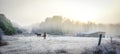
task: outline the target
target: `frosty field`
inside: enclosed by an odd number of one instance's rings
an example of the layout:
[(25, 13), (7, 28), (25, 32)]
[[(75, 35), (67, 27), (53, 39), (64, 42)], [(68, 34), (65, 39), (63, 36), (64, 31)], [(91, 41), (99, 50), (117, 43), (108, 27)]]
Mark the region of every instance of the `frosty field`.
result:
[[(65, 54), (63, 53), (72, 54), (80, 54), (82, 51), (83, 50), (86, 48), (91, 48), (92, 46), (96, 46), (98, 43), (98, 38), (92, 37), (87, 38), (89, 37), (74, 37), (68, 36), (62, 37), (58, 36), (60, 37), (56, 37), (50, 36), (46, 38), (48, 39), (43, 39), (43, 37), (31, 36), (15, 35), (17, 36), (4, 36), (3, 39), (7, 41), (9, 44), (9, 45), (4, 46), (0, 47), (0, 52), (3, 54), (56, 54), (60, 53), (63, 54), (61, 53)], [(110, 38), (102, 38), (102, 44), (103, 44), (110, 41)]]

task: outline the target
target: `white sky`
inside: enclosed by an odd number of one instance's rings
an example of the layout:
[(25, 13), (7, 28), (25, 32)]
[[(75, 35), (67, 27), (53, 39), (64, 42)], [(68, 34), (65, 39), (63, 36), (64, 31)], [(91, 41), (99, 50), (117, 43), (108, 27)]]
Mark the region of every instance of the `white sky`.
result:
[(120, 0), (0, 0), (0, 13), (4, 13), (7, 17), (8, 18), (12, 21), (23, 26), (32, 25), (30, 24), (36, 23), (40, 23), (40, 22), (45, 20), (46, 17), (51, 17), (55, 15), (59, 15), (65, 17), (76, 20), (80, 20), (84, 22), (87, 21), (92, 21), (98, 23), (116, 23), (120, 22)]

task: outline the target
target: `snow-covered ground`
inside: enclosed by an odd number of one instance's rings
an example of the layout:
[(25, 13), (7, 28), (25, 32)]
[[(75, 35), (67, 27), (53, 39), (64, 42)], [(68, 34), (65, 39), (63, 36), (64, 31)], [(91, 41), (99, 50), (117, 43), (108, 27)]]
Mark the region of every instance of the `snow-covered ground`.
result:
[[(56, 37), (50, 36), (46, 38), (48, 39), (43, 39), (43, 37), (31, 36), (27, 36), (18, 35), (14, 36), (4, 36), (3, 39), (7, 41), (9, 44), (9, 45), (4, 46), (0, 47), (0, 52), (3, 54), (58, 54), (59, 52), (63, 53), (62, 52), (66, 51), (66, 53), (71, 54), (80, 54), (82, 51), (83, 50), (86, 48), (91, 48), (92, 46), (96, 46), (98, 43), (98, 38), (90, 37), (89, 38), (85, 37), (74, 37), (68, 36), (62, 37), (58, 36), (60, 37)], [(102, 38), (102, 44), (103, 44), (110, 41), (110, 38)]]

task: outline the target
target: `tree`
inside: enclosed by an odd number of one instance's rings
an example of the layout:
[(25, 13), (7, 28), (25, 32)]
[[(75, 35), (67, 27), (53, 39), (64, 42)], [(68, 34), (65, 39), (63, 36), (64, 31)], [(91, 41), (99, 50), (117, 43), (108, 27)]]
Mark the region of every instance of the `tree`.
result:
[(12, 25), (11, 21), (6, 18), (4, 14), (0, 14), (0, 27), (6, 36), (7, 35), (11, 35), (15, 34), (15, 30), (13, 26)]

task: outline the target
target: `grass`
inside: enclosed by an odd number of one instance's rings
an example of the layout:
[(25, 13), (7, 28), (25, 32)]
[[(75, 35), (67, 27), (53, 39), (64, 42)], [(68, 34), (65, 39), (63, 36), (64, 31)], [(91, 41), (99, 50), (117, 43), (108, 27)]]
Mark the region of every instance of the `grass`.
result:
[(88, 49), (84, 49), (84, 51), (80, 54), (117, 54), (118, 53), (119, 54), (120, 52), (117, 51), (120, 51), (120, 42), (116, 41), (112, 41), (112, 42), (107, 43), (100, 46), (96, 46), (92, 48)]

